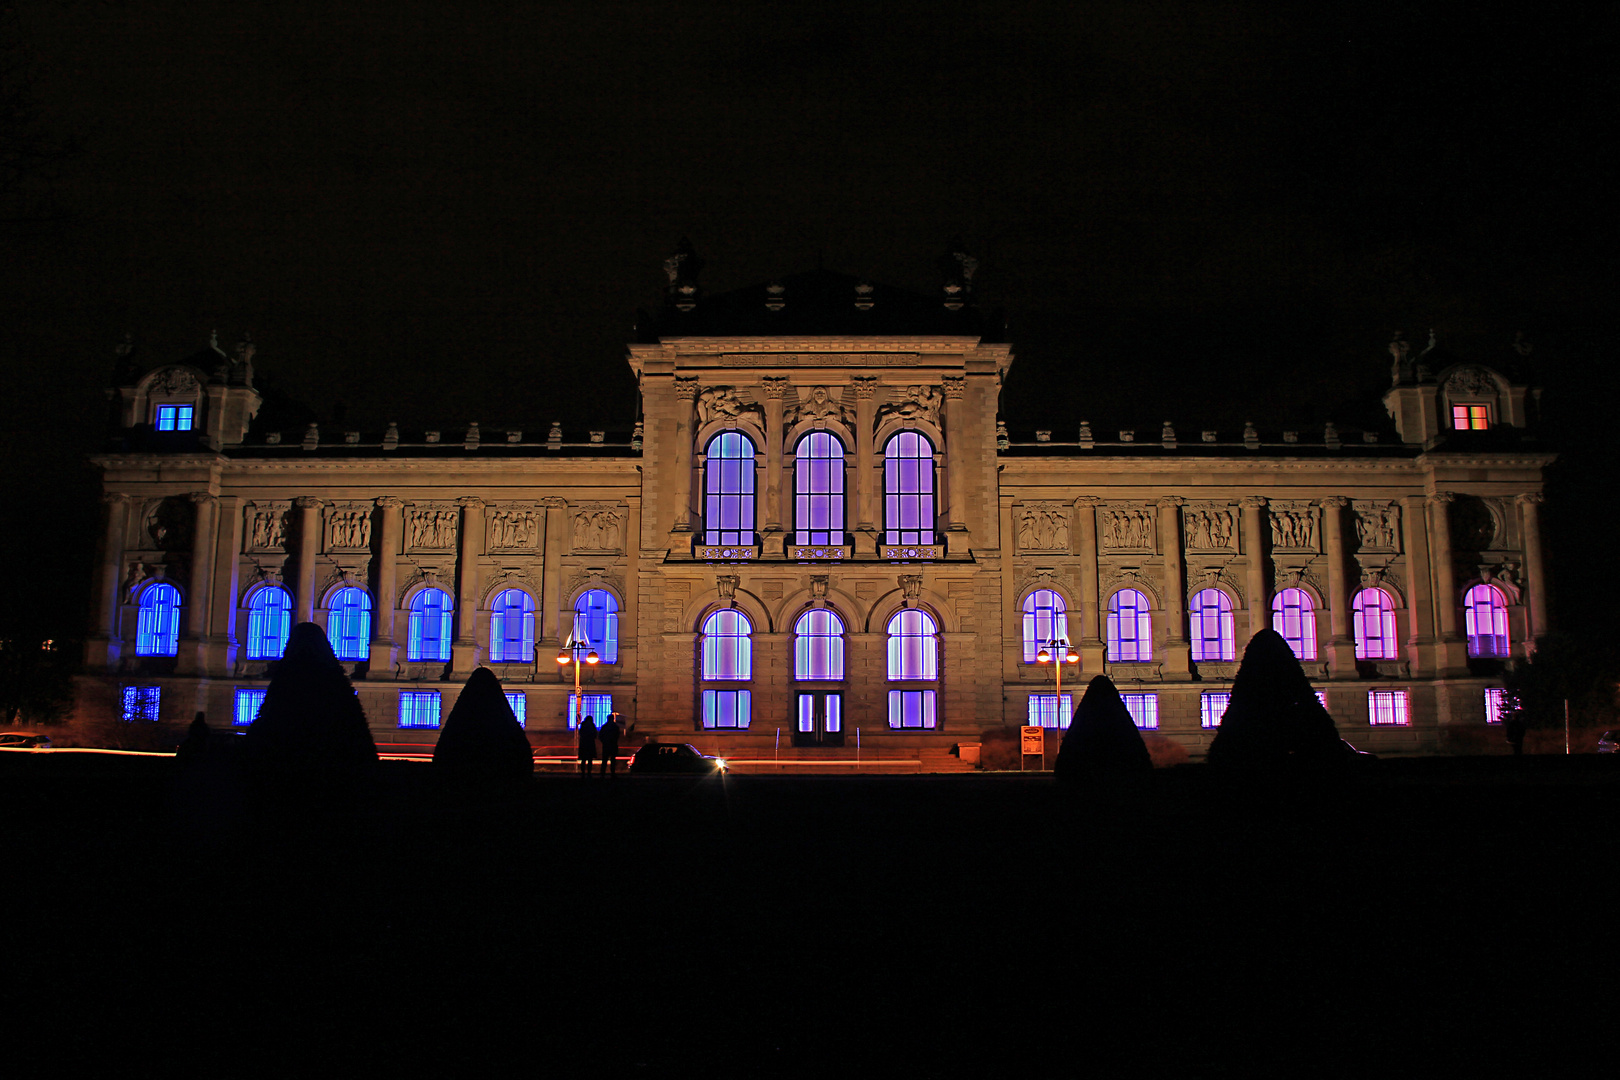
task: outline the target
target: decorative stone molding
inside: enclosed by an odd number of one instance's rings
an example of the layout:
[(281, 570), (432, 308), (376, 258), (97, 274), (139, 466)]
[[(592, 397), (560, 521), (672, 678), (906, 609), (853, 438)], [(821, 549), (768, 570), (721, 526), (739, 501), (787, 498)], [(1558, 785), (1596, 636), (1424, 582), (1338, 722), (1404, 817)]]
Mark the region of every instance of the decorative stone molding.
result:
[(1514, 498), (1516, 503), (1520, 505), (1526, 505), (1539, 506), (1544, 504), (1546, 500), (1545, 494), (1540, 492), (1533, 492), (1516, 495)]
[(907, 607), (913, 606), (921, 593), (923, 579), (921, 575), (897, 575), (897, 582)]
[(727, 367), (780, 367), (805, 366), (874, 367), (917, 366), (921, 360), (920, 354), (912, 352), (902, 353), (813, 353), (768, 352), (764, 353), (720, 353), (717, 358), (719, 365)]
[(1484, 368), (1472, 365), (1456, 368), (1445, 381), (1444, 388), (1448, 396), (1459, 397), (1488, 397), (1498, 394), (1498, 386), (1494, 377)]
[(200, 390), (200, 384), (194, 373), (184, 367), (170, 366), (156, 371), (149, 375), (147, 385), (148, 393), (158, 395), (175, 395), (194, 394)]
[(1353, 504), (1355, 511), (1355, 526), (1359, 549), (1364, 552), (1381, 553), (1400, 553), (1400, 508), (1398, 502), (1379, 500), (1355, 500)]
[(941, 386), (944, 396), (947, 400), (961, 400), (965, 391), (965, 376), (942, 376)]
[(872, 399), (877, 389), (878, 379), (874, 376), (855, 376), (852, 380), (852, 387), (857, 400), (868, 400)]
[(835, 561), (849, 559), (853, 550), (848, 546), (822, 545), (789, 545), (785, 556), (791, 561)]
[(809, 584), (809, 589), (812, 599), (823, 600), (827, 597), (830, 583), (829, 574), (810, 575)]
[(455, 504), (445, 503), (418, 503), (409, 505), (405, 511), (404, 539), (406, 552), (448, 552), (454, 549), (459, 529), (460, 513)]
[(1098, 541), (1101, 549), (1108, 552), (1153, 553), (1156, 549), (1156, 512), (1141, 504), (1104, 504), (1099, 515)]
[(715, 421), (748, 421), (762, 430), (765, 426), (763, 407), (756, 403), (746, 403), (738, 397), (735, 387), (727, 385), (704, 387), (697, 395), (695, 404), (699, 425), (705, 425)]
[(802, 422), (814, 420), (830, 420), (846, 427), (852, 426), (855, 419), (852, 410), (833, 397), (826, 386), (817, 386), (812, 388), (808, 397), (787, 407), (784, 417), (785, 424), (790, 427)]
[(936, 560), (942, 558), (944, 553), (944, 545), (879, 545), (878, 552), (880, 560), (907, 562)]
[(699, 380), (697, 377), (674, 376), (673, 381), (673, 388), (675, 396), (679, 399), (692, 401), (697, 397)]
[(699, 561), (720, 562), (753, 561), (759, 558), (759, 546), (752, 546), (699, 545), (694, 547), (694, 559)]
[(784, 376), (765, 376), (762, 381), (765, 396), (769, 399), (782, 399), (787, 391), (789, 382), (788, 378)]
[(1239, 512), (1232, 504), (1224, 502), (1194, 502), (1186, 505), (1182, 512), (1184, 548), (1188, 551), (1237, 551)]
[(737, 575), (728, 575), (722, 574), (716, 576), (716, 589), (719, 596), (729, 604), (734, 603), (736, 590), (741, 581)]
[(1016, 543), (1019, 552), (1067, 552), (1070, 544), (1070, 503), (1056, 501), (1040, 501), (1020, 503), (1013, 511), (1016, 528)]
[(486, 549), (491, 552), (530, 552), (536, 549), (543, 530), (543, 510), (533, 504), (504, 504), (492, 507), (486, 522)]
[(1163, 610), (1164, 603), (1157, 584), (1150, 577), (1142, 575), (1137, 567), (1122, 567), (1110, 570), (1105, 570), (1101, 577), (1100, 600), (1105, 614), (1109, 598), (1121, 589), (1130, 588), (1141, 592), (1151, 601), (1153, 610), (1158, 611)]

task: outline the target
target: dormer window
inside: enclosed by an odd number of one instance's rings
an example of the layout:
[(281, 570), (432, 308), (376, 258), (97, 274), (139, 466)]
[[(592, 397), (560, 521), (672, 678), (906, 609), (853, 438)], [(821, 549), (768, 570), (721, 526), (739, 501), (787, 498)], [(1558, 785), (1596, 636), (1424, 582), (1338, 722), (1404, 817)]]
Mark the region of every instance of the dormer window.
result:
[(189, 431), (193, 428), (194, 405), (188, 404), (157, 405), (155, 425), (157, 431)]
[(1489, 426), (1489, 406), (1485, 404), (1453, 404), (1451, 407), (1454, 430), (1487, 430)]

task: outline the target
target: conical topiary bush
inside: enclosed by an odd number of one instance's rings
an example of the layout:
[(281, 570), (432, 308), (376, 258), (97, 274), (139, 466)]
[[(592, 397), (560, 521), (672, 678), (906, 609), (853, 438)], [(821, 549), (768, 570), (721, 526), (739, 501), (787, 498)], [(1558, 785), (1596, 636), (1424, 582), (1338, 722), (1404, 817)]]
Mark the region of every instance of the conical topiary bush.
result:
[(248, 770), (259, 779), (342, 783), (370, 775), (379, 758), (360, 701), (320, 626), (302, 622), (292, 628), (283, 657), (272, 666), (270, 682), (260, 711), (243, 740), (243, 757)]
[(1106, 676), (1098, 675), (1092, 679), (1065, 732), (1054, 767), (1054, 776), (1065, 786), (1093, 780), (1107, 780), (1148, 775), (1153, 769), (1151, 756), (1115, 685)]
[(1318, 766), (1334, 766), (1351, 763), (1356, 755), (1341, 739), (1331, 716), (1318, 699), (1296, 656), (1285, 640), (1271, 629), (1259, 631), (1249, 642), (1233, 684), (1231, 700), (1207, 755), (1209, 764), (1271, 770)]
[(530, 777), (533, 771), (532, 750), (496, 676), (487, 668), (479, 667), (469, 678), (443, 726), (433, 757), (435, 769), (447, 775), (494, 779), (520, 780)]

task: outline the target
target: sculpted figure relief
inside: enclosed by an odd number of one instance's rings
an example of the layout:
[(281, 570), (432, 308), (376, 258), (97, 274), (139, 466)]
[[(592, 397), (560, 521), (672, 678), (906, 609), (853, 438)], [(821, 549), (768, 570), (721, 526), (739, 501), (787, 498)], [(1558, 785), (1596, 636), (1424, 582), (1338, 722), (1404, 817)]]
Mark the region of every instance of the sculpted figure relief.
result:
[(1148, 548), (1152, 546), (1152, 513), (1144, 509), (1115, 509), (1106, 512), (1104, 534), (1109, 548)]
[(840, 402), (833, 399), (827, 387), (819, 386), (813, 388), (808, 399), (791, 406), (785, 413), (785, 423), (791, 425), (805, 420), (816, 419), (831, 419), (843, 424), (850, 424), (853, 419), (848, 409)]
[(1315, 549), (1315, 514), (1309, 509), (1274, 509), (1271, 518), (1272, 545), (1278, 548), (1303, 549)]
[(329, 531), (328, 544), (330, 548), (357, 549), (370, 547), (371, 515), (369, 511), (360, 509), (348, 510), (334, 510), (331, 514), (328, 525)]
[(905, 395), (900, 401), (887, 403), (879, 407), (876, 417), (879, 424), (891, 417), (907, 421), (922, 420), (938, 426), (939, 412), (943, 399), (941, 392), (934, 387), (913, 385), (906, 388)]
[(1360, 546), (1364, 549), (1393, 551), (1396, 547), (1396, 532), (1397, 528), (1396, 509), (1392, 506), (1366, 508), (1359, 511), (1356, 520), (1356, 524)]
[(414, 548), (442, 549), (452, 547), (455, 539), (458, 511), (446, 509), (412, 510), (409, 519), (409, 529), (410, 545)]
[(1021, 550), (1065, 550), (1069, 544), (1069, 524), (1067, 510), (1060, 506), (1026, 505), (1020, 508), (1018, 524), (1018, 545)]
[(696, 407), (700, 424), (706, 424), (715, 420), (749, 418), (763, 428), (763, 408), (757, 404), (744, 404), (737, 396), (735, 389), (730, 386), (714, 386), (702, 390), (697, 396)]
[(576, 512), (573, 531), (573, 550), (615, 550), (619, 547), (621, 512), (612, 508), (585, 508)]
[(1219, 550), (1232, 548), (1236, 529), (1236, 520), (1233, 510), (1214, 508), (1188, 509), (1183, 516), (1187, 547), (1191, 549)]
[(539, 528), (539, 517), (534, 509), (526, 508), (494, 511), (490, 520), (490, 539), (492, 546), (506, 548), (519, 548), (532, 547), (537, 539)]
[(285, 537), (285, 516), (282, 511), (273, 509), (260, 509), (254, 511), (251, 528), (251, 543), (254, 548), (263, 550), (279, 548), (283, 545)]

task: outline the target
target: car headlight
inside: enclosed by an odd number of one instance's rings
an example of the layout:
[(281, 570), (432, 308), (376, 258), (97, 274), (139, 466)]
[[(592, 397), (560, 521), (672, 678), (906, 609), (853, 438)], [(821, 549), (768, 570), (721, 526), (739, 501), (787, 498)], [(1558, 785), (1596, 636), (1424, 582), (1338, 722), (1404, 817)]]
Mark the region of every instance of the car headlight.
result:
[(727, 771), (728, 767), (727, 762), (723, 759), (716, 759), (715, 765), (718, 771)]

